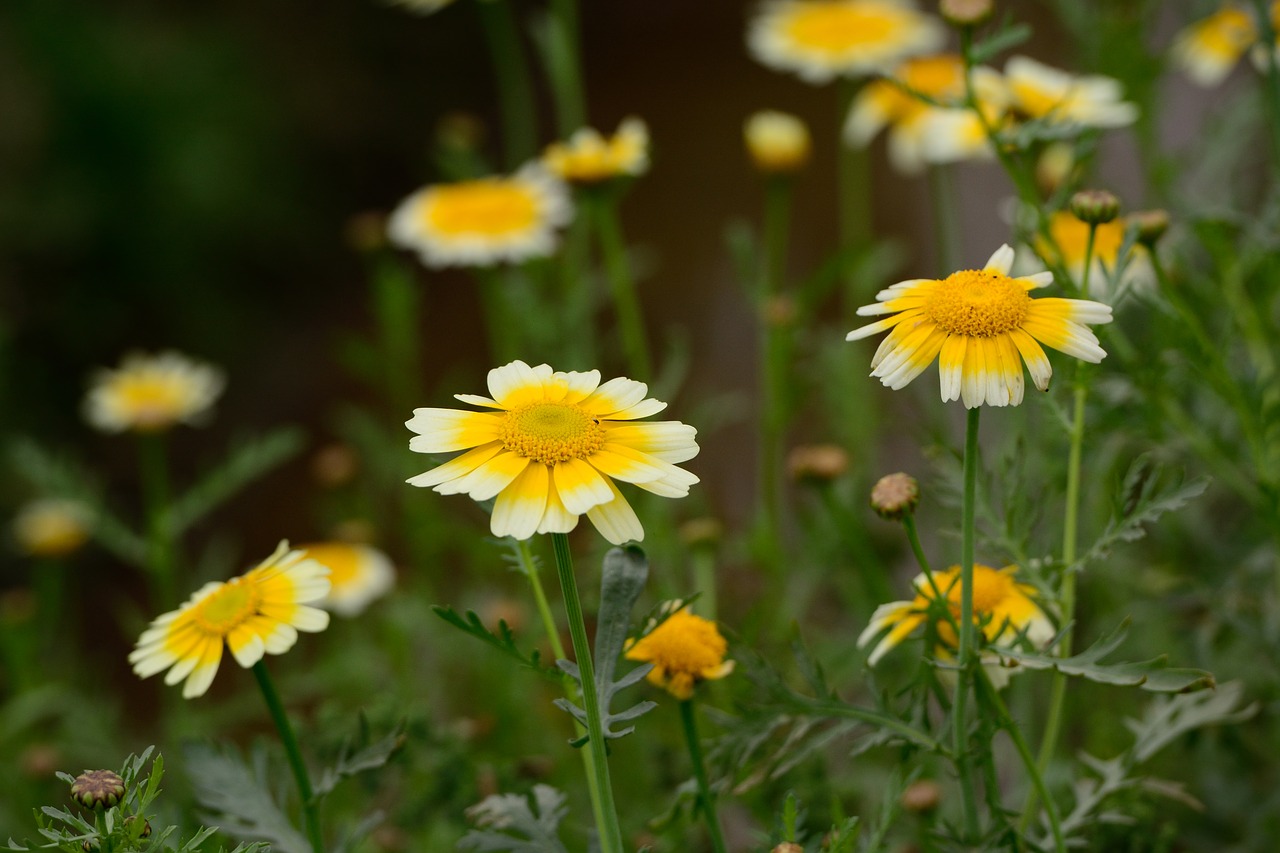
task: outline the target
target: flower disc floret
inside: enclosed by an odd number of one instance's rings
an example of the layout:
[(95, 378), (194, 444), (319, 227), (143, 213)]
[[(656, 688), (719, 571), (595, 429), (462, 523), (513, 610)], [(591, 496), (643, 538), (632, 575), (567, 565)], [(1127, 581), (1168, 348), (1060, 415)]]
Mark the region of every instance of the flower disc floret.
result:
[(947, 334), (984, 338), (988, 338), (1007, 333), (1021, 326), (1026, 319), (1031, 300), (1024, 286), (1007, 276), (994, 270), (966, 270), (954, 273), (937, 285), (927, 297), (923, 307), (925, 316)]
[(502, 433), (503, 447), (519, 456), (550, 465), (574, 459), (585, 459), (600, 450), (604, 443), (605, 435), (599, 421), (575, 405), (558, 403), (537, 403), (507, 413)]
[(625, 655), (628, 660), (654, 663), (646, 678), (653, 684), (666, 690), (678, 699), (685, 700), (691, 698), (695, 684), (703, 680), (723, 678), (733, 670), (734, 662), (725, 660), (727, 642), (719, 632), (714, 622), (697, 616), (684, 607), (671, 615), (649, 633), (630, 645)]

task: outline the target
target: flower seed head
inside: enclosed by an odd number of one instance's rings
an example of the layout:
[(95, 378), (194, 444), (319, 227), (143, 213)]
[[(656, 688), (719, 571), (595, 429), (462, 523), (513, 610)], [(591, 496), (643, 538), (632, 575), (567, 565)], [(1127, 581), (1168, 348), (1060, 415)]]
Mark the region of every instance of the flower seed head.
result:
[(989, 20), (995, 10), (993, 0), (939, 0), (939, 13), (951, 25), (962, 28), (979, 26)]
[(930, 813), (936, 809), (941, 799), (941, 788), (935, 781), (924, 779), (913, 783), (904, 790), (901, 796), (901, 805), (908, 811), (920, 814)]
[(1087, 224), (1098, 225), (1110, 222), (1118, 216), (1120, 207), (1119, 200), (1110, 192), (1103, 190), (1091, 190), (1078, 191), (1070, 198), (1069, 207), (1073, 215)]
[(881, 517), (890, 520), (899, 520), (909, 513), (913, 512), (919, 501), (919, 486), (915, 478), (905, 473), (899, 472), (882, 477), (873, 487), (870, 498), (870, 505)]
[(815, 483), (829, 482), (838, 478), (847, 470), (849, 463), (848, 453), (841, 447), (831, 444), (800, 445), (791, 451), (788, 458), (788, 470), (794, 480)]
[(1128, 218), (1137, 224), (1137, 238), (1140, 243), (1150, 248), (1162, 237), (1169, 227), (1170, 219), (1168, 212), (1162, 209), (1154, 209), (1132, 213)]
[(114, 772), (106, 770), (87, 771), (74, 779), (71, 787), (71, 796), (73, 800), (86, 808), (93, 809), (116, 806), (124, 796), (126, 790), (124, 780)]

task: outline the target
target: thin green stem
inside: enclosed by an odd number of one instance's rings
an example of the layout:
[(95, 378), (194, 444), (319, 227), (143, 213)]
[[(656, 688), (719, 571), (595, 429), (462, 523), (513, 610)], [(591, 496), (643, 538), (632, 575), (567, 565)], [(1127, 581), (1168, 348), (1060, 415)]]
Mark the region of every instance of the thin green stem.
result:
[(704, 618), (715, 622), (717, 613), (716, 562), (716, 550), (714, 544), (706, 543), (694, 545), (691, 549), (691, 557), (693, 568), (694, 589), (699, 593), (698, 604)]
[(642, 313), (630, 267), (626, 256), (625, 245), (617, 215), (615, 197), (603, 193), (591, 195), (589, 204), (593, 214), (605, 267), (610, 283), (626, 360), (633, 377), (647, 382), (653, 378), (651, 359), (642, 317)]
[(551, 0), (544, 47), (544, 58), (551, 84), (559, 134), (565, 138), (586, 124), (586, 101), (580, 55), (580, 39), (577, 0)]
[(388, 401), (397, 412), (407, 412), (412, 409), (418, 396), (417, 381), (420, 299), (420, 291), (397, 259), (388, 256), (379, 259), (373, 270), (374, 307), (378, 328), (379, 344), (383, 359), (385, 387)]
[(698, 788), (698, 806), (704, 817), (715, 853), (725, 853), (726, 849), (715, 806), (715, 795), (710, 787), (701, 750), (696, 721), (696, 708), (692, 699), (686, 699), (679, 702), (684, 732)]
[(175, 579), (173, 575), (173, 544), (168, 521), (169, 482), (166, 448), (163, 432), (138, 434), (139, 463), (147, 518), (148, 536), (147, 567), (151, 576), (151, 589), (155, 600), (152, 604), (163, 609), (175, 605)]
[(952, 711), (954, 760), (960, 773), (966, 837), (974, 843), (980, 835), (971, 758), (968, 750), (967, 700), (976, 660), (973, 593), (976, 486), (976, 475), (978, 464), (978, 431), (981, 406), (967, 410), (965, 446), (963, 461), (962, 547), (961, 564), (961, 608), (960, 612), (957, 689)]
[(302, 806), (306, 831), (313, 853), (324, 853), (324, 846), (320, 827), (318, 806), (306, 767), (303, 761), (296, 736), (284, 710), (282, 702), (263, 661), (260, 660), (251, 667), (286, 752), (287, 758), (294, 776)]
[(579, 669), (583, 706), (587, 719), (588, 746), (592, 766), (598, 783), (601, 807), (598, 816), (597, 829), (602, 853), (622, 853), (623, 848), (619, 823), (611, 785), (598, 695), (596, 687), (593, 663), (575, 578), (567, 535), (553, 532), (552, 537), (555, 556), (576, 663)]
[(497, 2), (481, 2), (473, 4), (480, 16), (497, 82), (499, 108), (503, 123), (504, 167), (513, 170), (531, 158), (535, 154), (537, 124), (534, 106), (536, 102), (531, 81), (526, 54), (512, 6), (508, 0), (497, 0)]
[(921, 545), (913, 512), (906, 512), (901, 519), (912, 551), (934, 594), (935, 600), (944, 600), (944, 595), (937, 585), (929, 563)]
[(525, 340), (507, 307), (512, 283), (497, 269), (478, 267), (472, 270), (480, 283), (481, 299), (490, 345), (491, 356), (498, 361), (507, 362), (517, 357)]
[(930, 193), (933, 209), (934, 226), (941, 265), (944, 270), (952, 270), (959, 269), (962, 262), (959, 229), (955, 216), (958, 210), (956, 202), (951, 168), (944, 164), (935, 164), (928, 169)]
[(563, 335), (564, 350), (562, 356), (573, 370), (587, 370), (597, 363), (596, 350), (596, 321), (594, 316), (597, 303), (593, 278), (588, 272), (590, 250), (591, 224), (584, 215), (575, 218), (564, 234), (563, 247), (559, 254), (558, 265), (562, 303), (565, 307), (566, 328), (572, 330), (572, 334)]
[(787, 309), (779, 303), (785, 288), (785, 270), (790, 217), (792, 183), (787, 176), (774, 176), (768, 182), (765, 189), (763, 278), (757, 303), (761, 329), (760, 377), (762, 396), (760, 403), (760, 516), (770, 557), (779, 555), (782, 536), (782, 486), (784, 437), (789, 416), (788, 393), (788, 372), (790, 341), (790, 319), (779, 314)]
[[(867, 150), (838, 139), (837, 179), (839, 220), (839, 247), (842, 251), (866, 249), (871, 241), (871, 178)], [(838, 126), (842, 127), (860, 85), (852, 79), (842, 78), (837, 86), (839, 115)], [(866, 295), (858, 292), (858, 282), (851, 269), (845, 277), (845, 300), (848, 305), (855, 306), (863, 304)]]

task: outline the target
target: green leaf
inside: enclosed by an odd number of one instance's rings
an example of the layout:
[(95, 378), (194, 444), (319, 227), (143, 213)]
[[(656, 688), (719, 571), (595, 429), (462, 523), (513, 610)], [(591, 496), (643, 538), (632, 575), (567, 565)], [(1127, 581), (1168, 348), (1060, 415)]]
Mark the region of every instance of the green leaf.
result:
[(497, 634), (492, 633), (485, 627), (476, 613), (469, 610), (460, 616), (452, 607), (433, 605), (431, 609), (443, 620), (517, 661), (522, 666), (551, 679), (560, 680), (559, 674), (555, 670), (541, 666), (540, 653), (535, 649), (527, 655), (517, 647), (514, 635), (505, 621), (500, 619)]
[(565, 795), (550, 786), (538, 784), (533, 787), (534, 810), (530, 808), (529, 800), (523, 796), (512, 794), (493, 795), (468, 810), (467, 815), (477, 827), (457, 842), (457, 849), (476, 851), (480, 853), (568, 853), (558, 836), (559, 825), (568, 812)]
[(370, 744), (367, 723), (361, 714), (358, 737), (344, 742), (334, 767), (326, 768), (314, 789), (314, 798), (319, 799), (331, 792), (342, 780), (364, 771), (380, 768), (404, 745), (404, 723), (397, 724), (389, 734)]
[(1152, 703), (1142, 720), (1126, 720), (1125, 725), (1135, 734), (1135, 743), (1132, 749), (1133, 757), (1136, 762), (1146, 761), (1171, 742), (1191, 730), (1212, 725), (1234, 724), (1248, 719), (1256, 714), (1260, 706), (1256, 702), (1242, 708), (1237, 708), (1243, 696), (1243, 684), (1239, 682), (1228, 682), (1211, 691), (1167, 697)]
[(1166, 655), (1145, 661), (1118, 663), (1101, 663), (1102, 659), (1116, 650), (1127, 636), (1130, 619), (1125, 619), (1116, 629), (1100, 638), (1086, 650), (1076, 655), (1064, 658), (1007, 647), (995, 647), (991, 650), (1005, 662), (1011, 662), (1035, 670), (1054, 670), (1070, 676), (1081, 677), (1094, 682), (1123, 686), (1139, 686), (1146, 690), (1156, 692), (1187, 692), (1213, 687), (1215, 683), (1211, 673), (1197, 669), (1168, 667)]
[(205, 822), (216, 824), (220, 831), (236, 839), (268, 842), (276, 853), (311, 853), (310, 845), (276, 804), (266, 784), (263, 762), (256, 762), (259, 766), (251, 770), (236, 754), (221, 751), (208, 744), (192, 744), (185, 751), (187, 771), (197, 800), (206, 812)]
[(971, 61), (975, 64), (981, 64), (989, 61), (997, 55), (1026, 42), (1031, 36), (1033, 31), (1031, 26), (1024, 23), (1003, 26), (999, 31), (990, 36), (975, 43), (971, 50)]
[(1119, 495), (1119, 503), (1105, 529), (1080, 560), (1081, 564), (1105, 558), (1116, 543), (1139, 540), (1146, 535), (1145, 525), (1155, 522), (1165, 513), (1179, 509), (1204, 492), (1208, 485), (1208, 478), (1200, 477), (1185, 483), (1178, 478), (1168, 483), (1161, 467), (1144, 454), (1133, 461), (1126, 473)]

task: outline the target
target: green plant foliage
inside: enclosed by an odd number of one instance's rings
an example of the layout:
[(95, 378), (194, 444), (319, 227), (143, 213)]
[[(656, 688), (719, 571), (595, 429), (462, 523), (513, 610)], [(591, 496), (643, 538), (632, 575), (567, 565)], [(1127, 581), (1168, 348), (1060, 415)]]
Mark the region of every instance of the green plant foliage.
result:
[(284, 853), (311, 853), (310, 845), (285, 814), (268, 784), (266, 754), (260, 749), (253, 751), (253, 767), (248, 766), (232, 749), (197, 743), (186, 747), (183, 756), (190, 781), (208, 822), (217, 825), (221, 832), (238, 839), (269, 842), (272, 849)]
[(470, 831), (458, 842), (457, 849), (475, 851), (479, 853), (568, 853), (559, 838), (559, 825), (568, 813), (565, 794), (547, 785), (535, 785), (532, 792), (532, 809), (528, 798), (514, 794), (492, 795), (468, 810), (468, 816), (477, 828)]
[(465, 633), (498, 650), (524, 667), (552, 680), (559, 680), (560, 676), (555, 670), (541, 665), (541, 657), (539, 651), (535, 649), (526, 654), (518, 648), (514, 634), (504, 620), (500, 620), (497, 635), (485, 628), (478, 615), (473, 611), (467, 611), (461, 616), (452, 607), (432, 606), (432, 611), (442, 619)]
[(367, 720), (362, 712), (359, 717), (357, 735), (344, 742), (334, 765), (325, 769), (313, 789), (313, 796), (318, 799), (328, 795), (342, 781), (359, 773), (381, 768), (405, 745), (404, 722), (399, 723), (391, 732), (376, 741), (372, 741)]
[(1166, 513), (1181, 509), (1205, 491), (1209, 482), (1208, 477), (1198, 477), (1184, 483), (1179, 477), (1167, 477), (1162, 467), (1145, 454), (1134, 460), (1127, 471), (1117, 496), (1117, 505), (1104, 530), (1084, 554), (1081, 563), (1100, 560), (1107, 556), (1115, 545), (1121, 542), (1133, 542), (1146, 536), (1146, 526), (1155, 522)]

